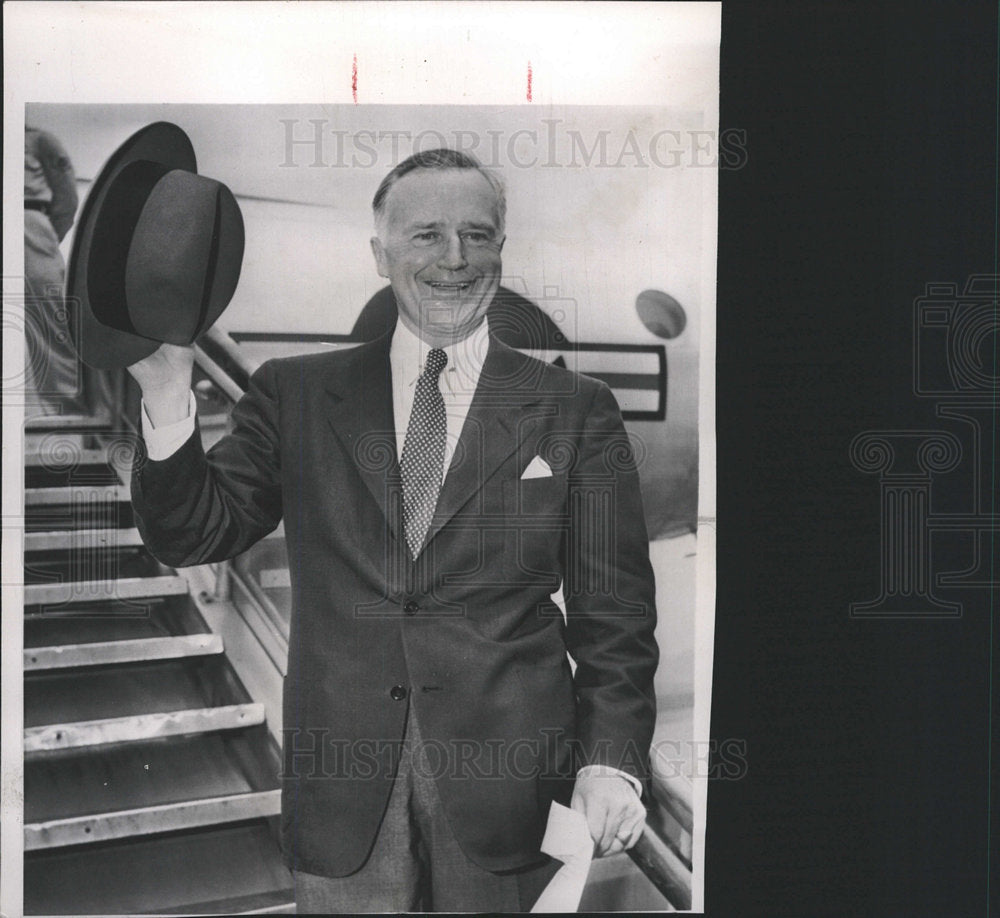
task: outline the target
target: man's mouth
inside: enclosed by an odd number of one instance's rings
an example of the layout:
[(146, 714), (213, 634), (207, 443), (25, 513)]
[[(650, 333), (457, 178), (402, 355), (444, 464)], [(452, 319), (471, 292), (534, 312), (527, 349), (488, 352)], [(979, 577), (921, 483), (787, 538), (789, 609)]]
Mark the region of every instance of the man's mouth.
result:
[(444, 298), (461, 296), (468, 292), (473, 286), (473, 281), (465, 282), (427, 282), (427, 285), (435, 295)]

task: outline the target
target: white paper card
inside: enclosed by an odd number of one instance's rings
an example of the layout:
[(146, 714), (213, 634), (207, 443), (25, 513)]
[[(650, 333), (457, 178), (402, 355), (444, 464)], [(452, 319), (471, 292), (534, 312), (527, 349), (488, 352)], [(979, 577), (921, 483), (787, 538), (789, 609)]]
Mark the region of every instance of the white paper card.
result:
[(541, 850), (564, 864), (542, 892), (531, 911), (557, 913), (576, 912), (586, 883), (593, 855), (594, 845), (584, 815), (553, 801), (551, 806)]

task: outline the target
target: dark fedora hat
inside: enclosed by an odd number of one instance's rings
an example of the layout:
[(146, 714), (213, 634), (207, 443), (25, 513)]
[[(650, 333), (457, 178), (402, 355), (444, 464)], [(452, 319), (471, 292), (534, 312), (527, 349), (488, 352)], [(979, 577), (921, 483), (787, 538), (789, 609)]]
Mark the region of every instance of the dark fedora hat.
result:
[(164, 342), (182, 345), (190, 344), (216, 321), (229, 303), (238, 283), (244, 248), (244, 228), (240, 209), (230, 190), (220, 182), (198, 174), (194, 151), (186, 133), (174, 124), (159, 121), (136, 132), (115, 151), (96, 178), (82, 210), (72, 248), (67, 280), (67, 303), (75, 346), (83, 362), (95, 368), (126, 367), (153, 353)]

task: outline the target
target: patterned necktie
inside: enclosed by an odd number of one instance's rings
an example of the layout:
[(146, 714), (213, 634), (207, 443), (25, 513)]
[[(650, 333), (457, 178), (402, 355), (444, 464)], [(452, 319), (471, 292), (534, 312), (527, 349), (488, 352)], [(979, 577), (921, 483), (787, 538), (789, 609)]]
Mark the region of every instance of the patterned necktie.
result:
[(446, 417), (444, 401), (439, 388), (439, 375), (449, 360), (443, 349), (435, 348), (429, 351), (423, 372), (418, 379), (400, 461), (403, 489), (404, 529), (408, 545), (414, 560), (419, 555), (436, 506), (443, 479), (446, 436)]

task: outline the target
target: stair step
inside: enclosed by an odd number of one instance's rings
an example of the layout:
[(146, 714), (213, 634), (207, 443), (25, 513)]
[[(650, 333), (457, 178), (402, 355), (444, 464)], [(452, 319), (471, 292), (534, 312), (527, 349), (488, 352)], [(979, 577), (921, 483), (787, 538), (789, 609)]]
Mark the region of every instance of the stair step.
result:
[(115, 664), (219, 654), (223, 652), (222, 639), (218, 635), (208, 633), (195, 635), (101, 642), (32, 648), (23, 651), (24, 671), (37, 671), (50, 669)]
[(86, 603), (49, 608), (35, 607), (27, 611), (24, 618), (24, 645), (26, 649), (72, 644), (94, 643), (200, 634), (210, 630), (199, 613), (190, 595), (185, 594), (158, 598), (145, 598), (140, 603), (124, 602)]
[(24, 731), (24, 756), (48, 751), (124, 742), (132, 742), (162, 737), (247, 727), (264, 723), (265, 719), (264, 705), (255, 703), (246, 703), (202, 708), (149, 713), (137, 715), (27, 727)]
[(30, 418), (25, 425), (23, 450), (26, 457), (41, 456), (51, 456), (57, 454), (74, 455), (101, 448), (100, 435), (85, 431), (32, 431), (30, 427), (31, 423)]
[(26, 447), (24, 456), (26, 468), (40, 467), (53, 469), (108, 464), (109, 454), (107, 448), (89, 448), (73, 442), (65, 442), (60, 438), (49, 437)]
[(130, 488), (121, 484), (81, 484), (72, 486), (31, 488), (24, 491), (25, 508), (44, 506), (78, 504), (96, 502), (128, 502), (130, 498)]
[(159, 562), (144, 546), (119, 548), (102, 546), (94, 547), (81, 546), (76, 550), (36, 552), (26, 556), (24, 566), (24, 584), (29, 585), (47, 585), (65, 583), (130, 580), (168, 575), (175, 572)]
[(280, 790), (271, 790), (166, 804), (89, 816), (72, 817), (24, 825), (24, 847), (26, 851), (87, 843), (93, 843), (128, 837), (241, 821), (261, 817), (277, 816), (280, 812)]
[(188, 593), (188, 584), (184, 578), (176, 575), (159, 576), (25, 585), (24, 590), (24, 602), (26, 606), (63, 604), (74, 602), (89, 602), (157, 597)]
[(282, 863), (271, 820), (258, 819), (254, 822), (156, 835), (103, 843), (29, 852), (24, 859), (24, 913), (30, 915), (115, 915), (145, 913), (199, 913), (202, 903), (277, 893), (286, 894), (293, 884), (290, 873)]
[(277, 749), (268, 736), (266, 724), (247, 728), (158, 738), (150, 740), (51, 751), (27, 757), (24, 767), (24, 824), (41, 823), (60, 819), (86, 816), (273, 789), (277, 787), (280, 762)]
[(93, 432), (108, 431), (110, 417), (106, 413), (94, 415), (78, 413), (68, 414), (36, 415), (26, 420), (25, 427), (26, 431), (30, 432), (75, 430)]
[(53, 462), (26, 466), (23, 485), (26, 490), (48, 490), (58, 488), (65, 488), (73, 490), (84, 488), (88, 490), (95, 487), (124, 485), (128, 482), (129, 472), (121, 471), (106, 463), (90, 464), (70, 464), (61, 466)]
[(232, 672), (224, 656), (212, 655), (128, 663), (119, 665), (47, 670), (25, 673), (23, 702), (24, 727), (31, 728), (119, 718), (149, 716), (248, 703), (252, 700)]
[(25, 506), (24, 525), (26, 533), (56, 530), (72, 531), (99, 528), (125, 529), (135, 525), (134, 515), (131, 503), (124, 501), (92, 501), (82, 499), (49, 505)]
[(117, 549), (143, 546), (143, 540), (135, 527), (122, 529), (113, 528), (62, 530), (26, 533), (24, 539), (24, 552), (53, 551), (67, 550), (74, 551), (93, 549)]

